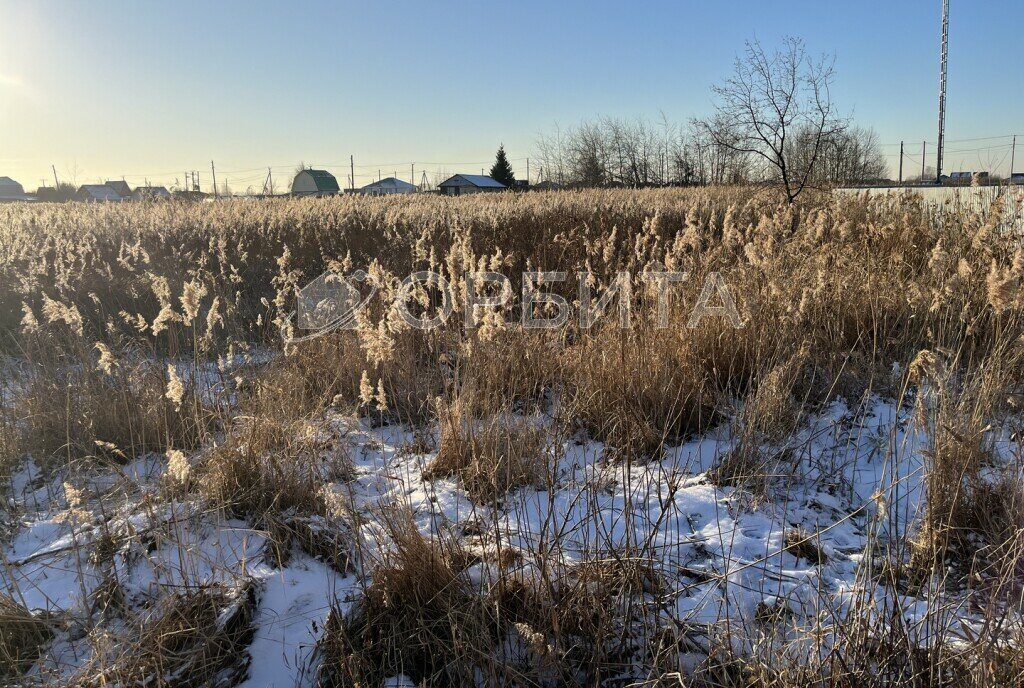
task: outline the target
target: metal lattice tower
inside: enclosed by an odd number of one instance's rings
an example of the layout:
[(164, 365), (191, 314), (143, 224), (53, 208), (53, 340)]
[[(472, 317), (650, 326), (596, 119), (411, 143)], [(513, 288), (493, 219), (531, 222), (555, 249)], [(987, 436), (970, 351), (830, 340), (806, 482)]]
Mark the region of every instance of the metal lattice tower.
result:
[(943, 0), (942, 15), (941, 62), (939, 104), (938, 139), (936, 173), (936, 183), (941, 183), (943, 160), (947, 79), (949, 8), (949, 0)]

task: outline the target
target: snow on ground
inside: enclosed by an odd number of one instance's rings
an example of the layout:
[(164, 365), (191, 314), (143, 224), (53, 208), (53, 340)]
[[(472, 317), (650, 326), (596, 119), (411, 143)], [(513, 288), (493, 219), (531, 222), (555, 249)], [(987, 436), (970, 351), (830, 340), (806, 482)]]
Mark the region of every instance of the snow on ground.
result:
[[(759, 607), (785, 604), (797, 618), (811, 620), (863, 598), (900, 605), (910, 625), (924, 623), (928, 604), (885, 591), (859, 573), (872, 539), (902, 536), (912, 528), (923, 507), (922, 462), (923, 436), (911, 426), (908, 409), (877, 399), (855, 412), (839, 401), (801, 431), (791, 446), (797, 462), (766, 499), (752, 500), (743, 491), (711, 484), (704, 474), (733, 443), (724, 428), (666, 451), (662, 461), (632, 465), (603, 463), (600, 443), (568, 441), (557, 448), (557, 481), (552, 491), (525, 487), (508, 496), (496, 509), (474, 505), (455, 478), (426, 481), (420, 476), (432, 457), (405, 427), (373, 427), (341, 416), (325, 419), (325, 427), (346, 437), (356, 475), (329, 488), (349, 499), (361, 517), (358, 536), (365, 548), (365, 569), (379, 558), (385, 530), (375, 516), (382, 508), (405, 505), (424, 534), (457, 533), (473, 520), (497, 524), (503, 544), (523, 551), (523, 576), (531, 572), (530, 556), (545, 542), (559, 541), (561, 558), (572, 563), (584, 553), (642, 546), (651, 556), (651, 563), (671, 584), (669, 609), (679, 623), (698, 628), (724, 623), (749, 626)], [(258, 584), (259, 598), (246, 687), (309, 684), (313, 648), (332, 606), (344, 611), (359, 597), (366, 576), (342, 573), (297, 550), (281, 568), (268, 553), (266, 535), (247, 523), (206, 510), (195, 498), (156, 503), (164, 457), (147, 455), (114, 472), (97, 469), (93, 474), (47, 478), (30, 462), (11, 479), (9, 509), (19, 529), (1, 548), (0, 588), (33, 609), (82, 615), (105, 575), (117, 577), (133, 609), (150, 604), (165, 590), (250, 579)], [(87, 642), (68, 632), (54, 640), (46, 665), (64, 675), (90, 656)], [(810, 561), (786, 551), (786, 531), (797, 528), (812, 535), (826, 561)], [(84, 491), (91, 517), (70, 515), (63, 479)], [(90, 552), (105, 529), (118, 544), (111, 564), (96, 563)]]
[(283, 688), (295, 685), (297, 679), (306, 673), (309, 657), (319, 636), (332, 605), (342, 610), (347, 609), (355, 594), (356, 582), (352, 577), (342, 578), (322, 563), (301, 553), (295, 555), (283, 570), (262, 565), (250, 573), (262, 582), (262, 593), (255, 622), (256, 632), (249, 649), (252, 661), (247, 679), (239, 685), (245, 688)]

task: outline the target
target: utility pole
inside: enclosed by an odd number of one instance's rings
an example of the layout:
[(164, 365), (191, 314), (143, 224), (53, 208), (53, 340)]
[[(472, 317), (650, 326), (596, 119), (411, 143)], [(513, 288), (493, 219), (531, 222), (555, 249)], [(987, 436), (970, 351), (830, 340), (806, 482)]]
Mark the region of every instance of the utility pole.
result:
[(415, 164), (411, 162), (411, 169), (410, 184), (411, 182), (414, 186), (415, 184)]
[(354, 191), (354, 156), (350, 154), (350, 191)]
[(925, 176), (925, 163), (926, 147), (926, 143), (924, 140), (922, 143), (922, 150), (921, 173), (921, 182), (924, 182)]
[(272, 182), (271, 168), (268, 166), (268, 175), (265, 180), (264, 185), (262, 191), (262, 195), (273, 195)]
[(214, 192), (215, 198), (219, 199), (219, 191), (217, 185), (215, 173), (214, 161), (211, 159), (211, 171), (212, 175)]
[(1009, 177), (1011, 181), (1014, 173), (1015, 161), (1016, 135), (1014, 135), (1012, 144), (1011, 153), (1010, 173)]
[(945, 118), (947, 71), (948, 39), (949, 11), (949, 0), (943, 0), (942, 13), (942, 28), (941, 51), (939, 111), (936, 176), (936, 183), (941, 184), (943, 157)]
[(899, 186), (903, 186), (903, 171), (904, 149), (904, 143), (902, 140), (900, 146), (899, 172)]
[[(59, 184), (55, 167), (55, 165), (51, 165), (51, 167), (53, 172), (55, 185), (55, 191), (59, 186)], [(1012, 164), (1011, 167), (1012, 169)]]

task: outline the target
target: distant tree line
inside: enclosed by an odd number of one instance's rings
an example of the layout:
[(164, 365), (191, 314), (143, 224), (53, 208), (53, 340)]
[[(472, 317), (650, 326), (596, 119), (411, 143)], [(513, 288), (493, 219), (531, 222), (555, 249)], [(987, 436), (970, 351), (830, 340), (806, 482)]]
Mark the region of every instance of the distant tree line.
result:
[(809, 57), (800, 39), (787, 38), (780, 48), (769, 54), (756, 42), (747, 42), (745, 54), (737, 59), (732, 76), (712, 90), (717, 98), (712, 116), (679, 124), (670, 122), (664, 115), (655, 123), (642, 119), (602, 118), (540, 136), (535, 146), (542, 179), (565, 185), (634, 187), (672, 185), (700, 185), (757, 182), (779, 182), (792, 202), (806, 187), (867, 182), (887, 176), (887, 165), (876, 131), (854, 125), (836, 114), (829, 92), (834, 73), (830, 59)]

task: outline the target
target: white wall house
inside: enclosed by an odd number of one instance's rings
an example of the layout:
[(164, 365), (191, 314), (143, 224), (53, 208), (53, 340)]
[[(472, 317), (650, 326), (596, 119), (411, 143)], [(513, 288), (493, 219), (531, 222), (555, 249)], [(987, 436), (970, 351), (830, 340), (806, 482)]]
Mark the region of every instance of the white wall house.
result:
[(293, 180), (290, 194), (297, 196), (326, 196), (339, 194), (340, 188), (334, 175), (324, 170), (304, 169), (297, 174)]
[(398, 179), (394, 177), (389, 177), (367, 185), (361, 188), (360, 193), (367, 195), (409, 194), (416, 192), (416, 186), (412, 184)]

